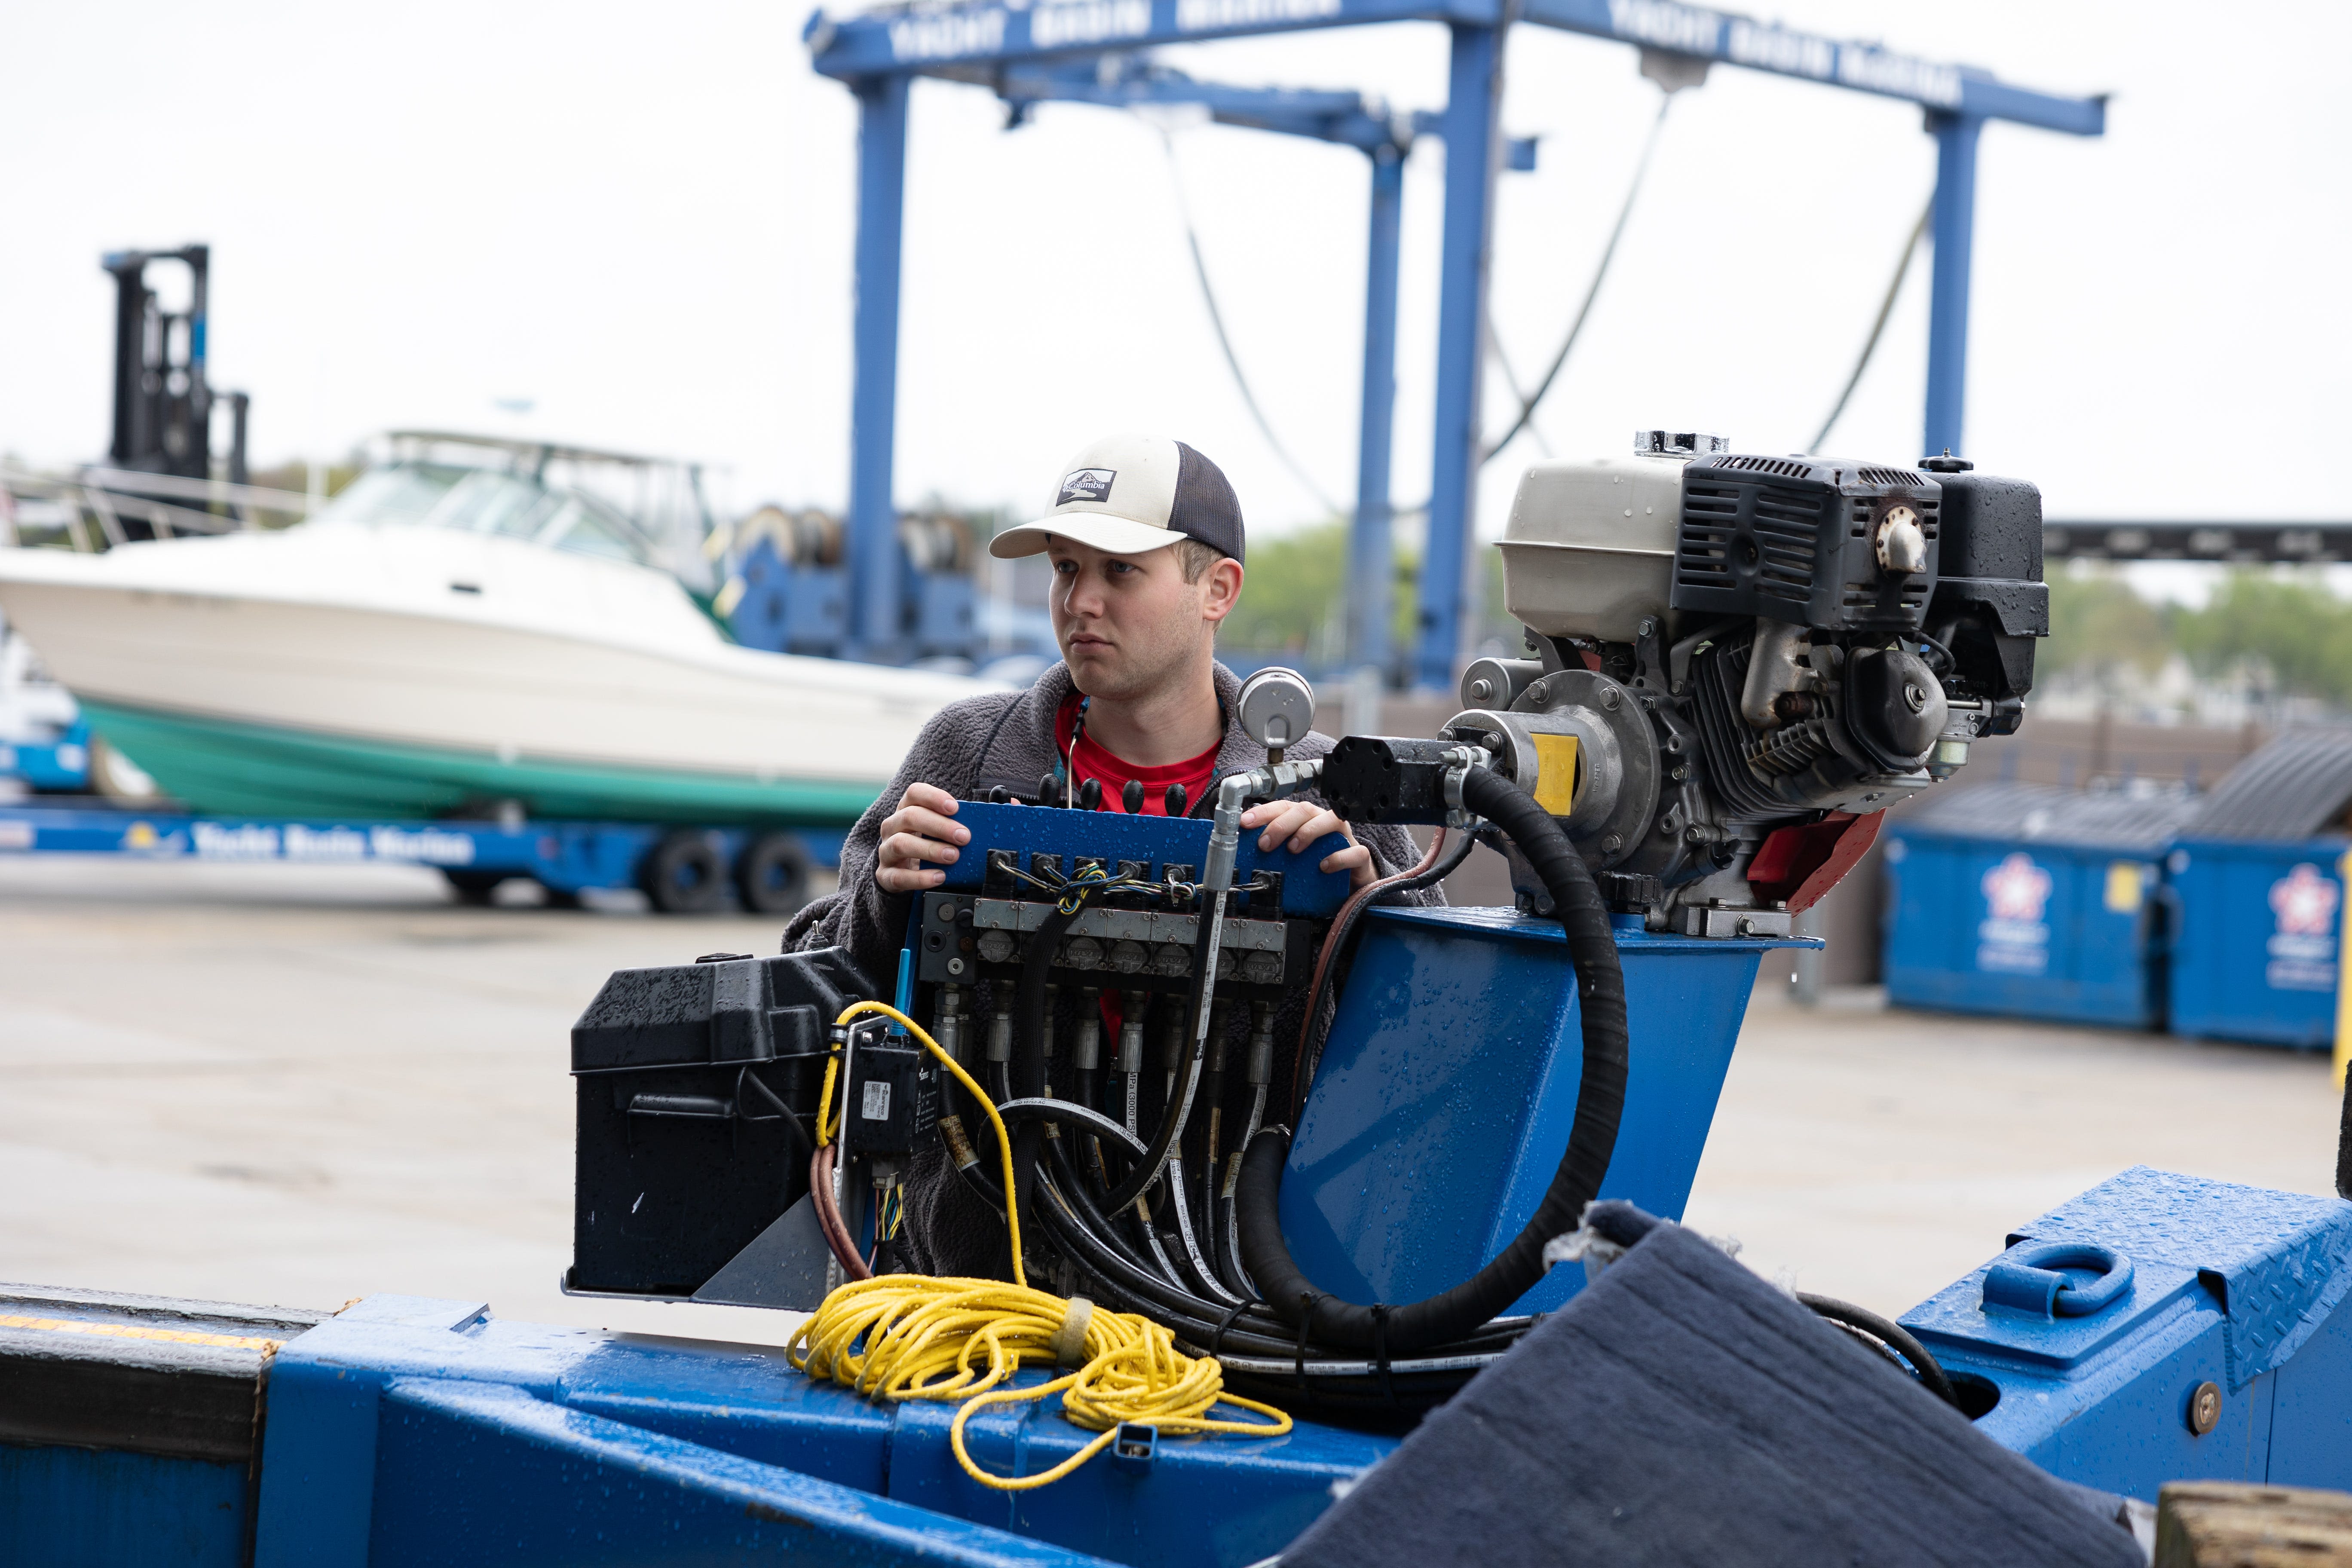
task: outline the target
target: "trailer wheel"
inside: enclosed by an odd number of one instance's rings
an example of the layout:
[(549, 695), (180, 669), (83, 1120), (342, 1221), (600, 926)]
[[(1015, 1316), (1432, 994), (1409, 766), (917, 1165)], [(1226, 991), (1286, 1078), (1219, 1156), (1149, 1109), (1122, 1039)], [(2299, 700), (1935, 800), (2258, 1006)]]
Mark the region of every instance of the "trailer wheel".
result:
[(701, 913), (719, 908), (724, 897), (727, 872), (721, 856), (709, 836), (683, 830), (666, 835), (646, 856), (637, 868), (636, 881), (656, 910), (667, 913)]
[(486, 907), (492, 904), (496, 889), (509, 878), (509, 873), (475, 870), (444, 867), (441, 873), (455, 893), (460, 904), (475, 907)]
[(772, 833), (751, 838), (736, 862), (734, 873), (738, 894), (746, 910), (767, 914), (789, 916), (803, 908), (809, 900), (809, 858), (804, 846), (796, 835)]

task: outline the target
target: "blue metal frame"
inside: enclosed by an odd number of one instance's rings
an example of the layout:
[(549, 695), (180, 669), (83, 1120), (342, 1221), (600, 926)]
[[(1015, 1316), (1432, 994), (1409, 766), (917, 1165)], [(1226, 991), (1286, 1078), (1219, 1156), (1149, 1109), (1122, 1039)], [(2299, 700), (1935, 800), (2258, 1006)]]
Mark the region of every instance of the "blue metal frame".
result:
[[(36, 806), (0, 808), (0, 855), (39, 853), (104, 854), (152, 860), (274, 861), (317, 865), (393, 864), (530, 878), (560, 894), (630, 888), (639, 861), (676, 826), (565, 822), (385, 821), (207, 817), (179, 813)], [(836, 865), (845, 829), (796, 826), (789, 830), (806, 846), (814, 864)], [(726, 863), (732, 863), (750, 830), (712, 827)]]
[(890, 662), (900, 651), (897, 512), (892, 492), (906, 143), (910, 79), (901, 74), (862, 79), (855, 87), (859, 108), (859, 202), (856, 244), (854, 348), (856, 369), (852, 399), (852, 455), (848, 550), (852, 569), (852, 656), (877, 662)]
[(1370, 151), (1372, 164), (1356, 513), (1350, 537), (1347, 637), (1348, 661), (1352, 668), (1373, 667), (1386, 677), (1390, 668), (1390, 607), (1393, 565), (1391, 479), (1401, 215), (1404, 155), (1401, 148), (1381, 147)]
[(1930, 113), (1927, 125), (1937, 142), (1937, 176), (1931, 223), (1933, 258), (1924, 447), (1926, 454), (1962, 453), (1970, 281), (1978, 143), (1985, 121), (1980, 115)]
[[(853, 402), (852, 520), (859, 573), (889, 574), (896, 561), (862, 535), (892, 532), (889, 489), (907, 82), (918, 73), (979, 80), (982, 72), (1112, 51), (1322, 27), (1412, 20), (1446, 22), (1453, 47), (1432, 498), (1413, 672), (1421, 686), (1446, 689), (1475, 605), (1475, 577), (1465, 569), (1473, 523), (1485, 287), (1503, 40), (1512, 19), (1922, 105), (1939, 146), (1926, 447), (1961, 449), (1976, 141), (1989, 119), (2088, 137), (2105, 132), (2105, 98), (2064, 98), (2007, 85), (1985, 72), (1666, 0), (968, 0), (964, 4), (837, 18), (814, 12), (804, 33), (816, 70), (849, 83), (861, 103), (858, 326)], [(1385, 620), (1386, 579), (1365, 575), (1382, 551), (1387, 510), (1360, 478), (1351, 623), (1362, 638), (1355, 657), (1376, 646), (1370, 628)], [(858, 592), (863, 657), (887, 657), (892, 639), (867, 632), (895, 598), (861, 579)], [(1372, 335), (1368, 333), (1367, 415), (1375, 396)], [(1369, 472), (1377, 451), (1360, 451), (1360, 466)]]

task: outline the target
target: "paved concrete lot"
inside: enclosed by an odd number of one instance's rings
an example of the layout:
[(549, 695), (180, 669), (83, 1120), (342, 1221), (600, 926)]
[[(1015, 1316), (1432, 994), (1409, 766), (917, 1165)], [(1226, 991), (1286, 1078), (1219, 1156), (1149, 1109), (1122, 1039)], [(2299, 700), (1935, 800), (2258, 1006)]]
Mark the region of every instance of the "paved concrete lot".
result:
[[(500, 1315), (663, 1332), (772, 1341), (789, 1326), (779, 1313), (567, 1300), (555, 1288), (569, 1252), (572, 1122), (567, 1029), (612, 968), (773, 947), (776, 921), (730, 917), (677, 921), (630, 911), (456, 908), (433, 875), (388, 868), (159, 866), (50, 858), (0, 862), (0, 1279), (328, 1308), (381, 1289), (487, 1300)], [(1741, 1237), (1750, 1264), (1887, 1311), (1900, 1310), (2000, 1248), (2006, 1229), (2135, 1162), (2318, 1194), (2331, 1183), (2337, 1110), (2322, 1058), (2155, 1038), (1885, 1013), (1858, 992), (1811, 1011), (1759, 997), (1734, 1065), (1688, 1216), (1702, 1230)]]

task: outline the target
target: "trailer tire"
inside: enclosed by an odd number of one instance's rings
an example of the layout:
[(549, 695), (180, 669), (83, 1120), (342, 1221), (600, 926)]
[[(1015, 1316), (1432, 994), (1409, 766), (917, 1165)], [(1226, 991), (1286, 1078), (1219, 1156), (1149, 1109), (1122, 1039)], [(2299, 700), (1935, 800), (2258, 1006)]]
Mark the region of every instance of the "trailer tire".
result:
[(765, 914), (788, 916), (797, 912), (809, 901), (810, 865), (806, 847), (795, 834), (770, 833), (751, 837), (737, 860), (734, 870), (735, 886), (744, 909)]
[(496, 889), (509, 877), (509, 873), (476, 870), (444, 867), (441, 873), (453, 890), (460, 904), (474, 907), (488, 907), (493, 901)]
[(721, 854), (709, 835), (683, 830), (667, 834), (640, 860), (635, 881), (656, 910), (666, 913), (703, 913), (719, 908), (726, 889), (726, 869)]

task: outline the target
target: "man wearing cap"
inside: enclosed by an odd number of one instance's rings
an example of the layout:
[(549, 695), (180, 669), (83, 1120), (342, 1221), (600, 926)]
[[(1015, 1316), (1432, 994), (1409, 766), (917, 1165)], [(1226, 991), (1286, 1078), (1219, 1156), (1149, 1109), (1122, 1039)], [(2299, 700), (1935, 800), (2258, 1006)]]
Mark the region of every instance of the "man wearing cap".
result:
[[(955, 820), (958, 800), (984, 798), (998, 786), (1023, 799), (1076, 803), (1097, 782), (1101, 809), (1204, 816), (1217, 779), (1264, 765), (1266, 754), (1234, 721), (1239, 679), (1213, 658), (1215, 627), (1234, 608), (1244, 584), (1244, 530), (1237, 498), (1220, 468), (1192, 447), (1170, 438), (1128, 435), (1090, 444), (1065, 467), (1052, 507), (1042, 518), (999, 533), (990, 549), (999, 558), (1046, 553), (1055, 568), (1049, 614), (1063, 658), (1026, 691), (988, 694), (948, 705), (923, 730), (889, 787), (847, 835), (840, 859), (840, 890), (802, 910), (784, 932), (786, 951), (839, 944), (877, 984), (894, 976), (913, 894), (939, 885), (970, 836)], [(900, 1256), (916, 1273), (991, 1275), (1003, 1269), (1003, 1223), (961, 1188), (936, 1151), (919, 1159), (910, 1173)], [(1322, 858), (1325, 870), (1346, 870), (1358, 887), (1415, 863), (1420, 853), (1400, 826), (1345, 824), (1317, 797), (1309, 795), (1254, 806), (1241, 820), (1265, 848), (1305, 849), (1335, 833), (1348, 841)], [(1297, 761), (1325, 754), (1331, 740), (1313, 731), (1286, 752)], [(1276, 1038), (1296, 1042), (1296, 1008)], [(1412, 901), (1444, 901), (1433, 889)]]

